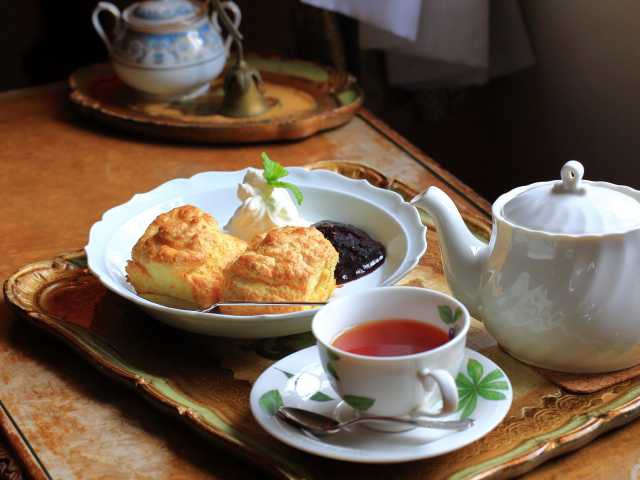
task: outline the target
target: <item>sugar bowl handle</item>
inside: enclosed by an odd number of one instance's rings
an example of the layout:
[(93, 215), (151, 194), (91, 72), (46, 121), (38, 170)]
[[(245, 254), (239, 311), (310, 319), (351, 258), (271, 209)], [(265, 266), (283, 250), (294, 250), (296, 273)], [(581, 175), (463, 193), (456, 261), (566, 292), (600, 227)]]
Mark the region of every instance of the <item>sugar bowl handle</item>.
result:
[[(221, 8), (229, 10), (232, 14), (232, 23), (237, 30), (241, 22), (242, 15), (240, 9), (237, 4), (232, 1), (227, 1), (219, 3)], [(221, 33), (221, 29), (218, 18), (218, 11), (214, 9), (211, 15), (211, 21), (214, 27), (218, 33)], [(228, 56), (231, 45), (233, 38), (229, 32), (224, 40), (225, 55)]]
[(456, 411), (458, 407), (459, 399), (457, 387), (454, 378), (448, 371), (441, 369), (434, 369), (424, 368), (418, 372), (418, 376), (426, 392), (429, 388), (428, 381), (431, 378), (437, 385), (441, 393), (442, 399), (442, 408), (438, 414), (439, 415), (444, 415), (452, 413)]
[(112, 48), (111, 42), (105, 32), (100, 22), (99, 15), (104, 11), (111, 13), (115, 18), (117, 23), (120, 19), (121, 13), (117, 7), (111, 3), (100, 1), (97, 5), (93, 12), (92, 17), (92, 22), (95, 29), (98, 34), (105, 44), (110, 53)]

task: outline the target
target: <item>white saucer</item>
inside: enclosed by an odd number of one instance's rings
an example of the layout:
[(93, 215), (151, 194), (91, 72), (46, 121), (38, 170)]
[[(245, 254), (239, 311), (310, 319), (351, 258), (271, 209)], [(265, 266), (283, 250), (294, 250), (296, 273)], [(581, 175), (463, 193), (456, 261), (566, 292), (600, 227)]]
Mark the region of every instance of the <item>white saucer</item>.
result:
[[(506, 375), (495, 363), (477, 352), (467, 349), (462, 371), (458, 376), (457, 381), (461, 398), (461, 409), (453, 415), (438, 417), (444, 419), (458, 419), (465, 413), (476, 420), (475, 426), (461, 432), (419, 428), (399, 433), (383, 433), (358, 425), (334, 435), (316, 436), (293, 427), (282, 421), (271, 413), (281, 404), (310, 410), (329, 416), (345, 417), (345, 407), (331, 387), (319, 362), (317, 347), (313, 346), (292, 354), (274, 364), (262, 373), (253, 386), (250, 398), (250, 407), (255, 418), (264, 429), (279, 440), (295, 448), (324, 457), (362, 463), (394, 463), (429, 458), (461, 448), (484, 436), (499, 424), (508, 412), (512, 401), (512, 387)], [(484, 396), (477, 395), (472, 387), (482, 383), (489, 388), (482, 389)]]

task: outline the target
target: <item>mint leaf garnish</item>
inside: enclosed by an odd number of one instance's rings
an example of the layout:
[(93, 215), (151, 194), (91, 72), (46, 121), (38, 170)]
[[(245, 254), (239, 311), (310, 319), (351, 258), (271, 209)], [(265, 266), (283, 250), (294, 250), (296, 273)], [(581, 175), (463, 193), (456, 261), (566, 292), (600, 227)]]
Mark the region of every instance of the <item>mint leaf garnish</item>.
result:
[(278, 163), (270, 159), (266, 152), (262, 152), (261, 156), (263, 161), (263, 176), (265, 180), (269, 183), (270, 182), (279, 180), (279, 179), (288, 175), (288, 171), (284, 167)]
[(263, 163), (263, 177), (268, 185), (274, 187), (286, 188), (292, 193), (297, 203), (301, 205), (304, 198), (302, 193), (299, 188), (291, 183), (280, 181), (281, 178), (286, 177), (289, 173), (282, 165), (270, 159), (266, 152), (262, 152), (261, 156)]
[(301, 205), (303, 201), (303, 195), (299, 188), (295, 185), (287, 182), (275, 181), (271, 182), (268, 182), (268, 184), (274, 187), (279, 187), (288, 189), (294, 196), (298, 204)]

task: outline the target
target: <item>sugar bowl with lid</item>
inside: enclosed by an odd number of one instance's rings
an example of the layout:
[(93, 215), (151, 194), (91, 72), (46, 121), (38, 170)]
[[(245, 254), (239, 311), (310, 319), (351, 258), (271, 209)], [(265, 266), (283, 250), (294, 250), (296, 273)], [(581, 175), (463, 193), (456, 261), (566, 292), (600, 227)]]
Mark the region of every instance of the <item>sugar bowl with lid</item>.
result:
[(493, 205), (493, 231), (488, 245), (474, 237), (466, 227), (452, 200), (434, 186), (414, 199), (413, 203), (426, 209), (434, 218), (441, 239), (444, 269), (451, 290), (487, 328), (501, 346), (515, 357), (529, 364), (566, 372), (605, 372), (626, 368), (640, 363), (640, 192), (632, 188), (608, 183), (583, 180), (584, 168), (579, 162), (569, 161), (561, 169), (561, 180), (537, 183), (515, 189), (499, 197)]
[[(95, 8), (92, 17), (93, 26), (107, 47), (110, 54), (114, 70), (123, 82), (145, 96), (160, 100), (172, 100), (192, 97), (206, 92), (212, 80), (220, 74), (225, 64), (232, 38), (222, 40), (217, 11), (208, 16), (208, 3), (192, 0), (145, 0), (129, 6), (121, 12), (115, 5), (101, 0)], [(111, 35), (106, 34), (100, 22), (101, 12), (108, 12), (115, 17), (115, 26)], [(238, 27), (241, 17), (240, 8), (231, 1), (221, 2), (221, 7), (232, 13), (234, 26)]]

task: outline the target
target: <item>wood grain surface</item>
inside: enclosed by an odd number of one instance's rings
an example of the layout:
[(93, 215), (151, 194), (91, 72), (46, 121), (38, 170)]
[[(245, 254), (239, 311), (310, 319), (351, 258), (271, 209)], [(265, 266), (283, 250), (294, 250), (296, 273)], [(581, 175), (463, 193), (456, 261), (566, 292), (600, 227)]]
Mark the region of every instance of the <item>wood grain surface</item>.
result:
[[(259, 153), (266, 149), (272, 158), (288, 166), (330, 160), (361, 162), (374, 167), (419, 189), (435, 184), (449, 192), (465, 214), (487, 220), (488, 204), (436, 163), (366, 112), (342, 127), (299, 142), (242, 146), (201, 146), (144, 140), (111, 131), (74, 116), (69, 107), (65, 86), (54, 86), (0, 94), (0, 188), (1, 250), (6, 258), (0, 265), (0, 277), (4, 279), (21, 265), (84, 246), (89, 228), (105, 210), (170, 179), (208, 170), (232, 170), (259, 164)], [(260, 478), (260, 474), (233, 457), (214, 448), (177, 423), (151, 408), (133, 393), (104, 378), (69, 349), (15, 319), (4, 304), (0, 306), (0, 351), (11, 358), (14, 367), (9, 371), (0, 367), (0, 400), (10, 395), (4, 389), (12, 378), (12, 396), (22, 403), (3, 403), (6, 412), (29, 412), (29, 416), (12, 417), (25, 441), (26, 449), (11, 449), (20, 468), (30, 472), (29, 465), (38, 465), (43, 478), (148, 478), (161, 479)], [(532, 478), (633, 478), (640, 470), (640, 426), (637, 422), (605, 436), (576, 453), (555, 460), (530, 474)]]

